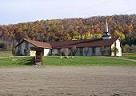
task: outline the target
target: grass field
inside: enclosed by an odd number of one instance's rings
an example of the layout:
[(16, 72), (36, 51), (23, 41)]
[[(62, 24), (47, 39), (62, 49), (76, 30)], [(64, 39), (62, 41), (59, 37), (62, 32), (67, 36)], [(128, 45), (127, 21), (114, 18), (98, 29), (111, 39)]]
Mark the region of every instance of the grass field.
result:
[[(58, 56), (52, 57), (54, 56), (43, 57), (43, 61), (44, 65), (53, 66), (136, 66), (136, 54), (134, 53), (129, 54), (131, 53), (127, 54), (129, 53), (125, 54), (122, 54), (125, 56), (120, 57), (116, 57), (100, 56), (76, 56), (73, 58), (61, 58)], [(22, 57), (24, 56), (17, 57), (13, 57), (10, 51), (3, 51), (5, 52), (0, 52), (0, 67), (12, 67), (27, 66), (31, 66), (33, 64), (32, 61), (32, 57)], [(128, 59), (130, 60), (127, 60)]]
[(32, 58), (30, 57), (0, 57), (0, 67), (16, 67), (25, 66), (32, 65)]
[[(68, 58), (52, 57), (44, 57), (43, 60), (44, 65), (53, 66), (136, 66), (136, 62), (132, 61), (124, 60), (122, 58), (112, 57), (96, 56), (84, 57), (86, 56), (81, 57), (83, 56), (78, 56), (80, 57)], [(17, 66), (15, 67), (24, 66), (31, 66), (32, 64), (32, 57), (1, 57), (0, 60), (0, 67), (13, 67)]]
[(132, 59), (136, 60), (136, 53), (124, 53), (123, 56), (125, 58)]
[(80, 56), (76, 56), (78, 57), (70, 58), (62, 58), (62, 59), (59, 57), (44, 57), (43, 62), (44, 60), (44, 64), (49, 65), (64, 66), (131, 66), (136, 65), (136, 62), (132, 61), (125, 60), (119, 57), (117, 58), (118, 57), (113, 57), (97, 56), (82, 56), (84, 57)]

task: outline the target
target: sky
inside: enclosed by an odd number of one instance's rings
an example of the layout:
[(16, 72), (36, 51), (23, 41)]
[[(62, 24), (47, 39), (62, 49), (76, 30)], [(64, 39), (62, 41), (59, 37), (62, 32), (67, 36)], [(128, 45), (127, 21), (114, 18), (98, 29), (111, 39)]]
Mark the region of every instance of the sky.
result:
[(136, 14), (136, 0), (0, 0), (0, 25), (6, 24), (14, 24), (24, 22), (29, 22), (39, 20), (55, 19), (72, 18), (85, 18), (95, 16), (101, 16), (127, 14)]

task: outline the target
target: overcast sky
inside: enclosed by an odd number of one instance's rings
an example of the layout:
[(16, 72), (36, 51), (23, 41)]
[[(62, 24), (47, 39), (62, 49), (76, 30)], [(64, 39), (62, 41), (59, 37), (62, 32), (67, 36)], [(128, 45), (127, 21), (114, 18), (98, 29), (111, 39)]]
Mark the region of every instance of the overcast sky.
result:
[(13, 24), (17, 23), (22, 22), (34, 21), (44, 19), (55, 19), (81, 17), (87, 17), (103, 15), (107, 15), (124, 14), (136, 14), (136, 0), (0, 0), (0, 24)]

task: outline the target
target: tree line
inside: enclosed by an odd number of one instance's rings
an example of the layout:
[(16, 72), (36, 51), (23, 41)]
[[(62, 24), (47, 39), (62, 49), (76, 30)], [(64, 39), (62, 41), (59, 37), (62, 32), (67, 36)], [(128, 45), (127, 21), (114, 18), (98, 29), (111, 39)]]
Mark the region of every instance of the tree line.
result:
[(122, 42), (122, 45), (128, 44), (129, 45), (136, 45), (136, 15), (114, 15), (112, 16), (96, 16), (88, 18), (76, 18), (62, 19), (44, 20), (38, 20), (40, 21), (22, 23), (6, 25), (0, 25), (0, 39), (7, 42), (7, 45), (11, 46), (14, 45), (15, 42), (18, 42), (24, 38), (28, 38), (33, 40), (46, 41), (54, 41), (73, 40), (90, 39), (97, 38), (101, 38), (102, 34), (105, 30), (105, 24), (106, 20), (107, 20), (109, 27), (109, 32), (111, 33), (112, 37), (119, 37)]

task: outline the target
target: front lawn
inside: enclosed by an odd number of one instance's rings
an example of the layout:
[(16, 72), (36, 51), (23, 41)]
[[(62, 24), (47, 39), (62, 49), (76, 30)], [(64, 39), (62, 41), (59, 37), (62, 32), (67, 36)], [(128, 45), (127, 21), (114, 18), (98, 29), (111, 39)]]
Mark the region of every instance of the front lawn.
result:
[(32, 65), (32, 57), (0, 57), (0, 67), (14, 67), (25, 66)]
[(123, 56), (125, 58), (132, 59), (136, 60), (136, 53), (124, 53)]
[[(114, 57), (98, 56), (77, 56), (73, 58), (60, 58), (59, 56), (53, 57), (54, 56), (50, 56), (46, 57), (43, 57), (43, 62), (46, 67), (46, 65), (51, 66), (136, 66), (136, 62), (135, 61), (131, 61), (123, 59), (119, 57)], [(19, 56), (21, 57), (0, 57), (0, 67), (13, 67), (28, 66), (32, 66), (33, 64), (32, 57), (25, 57)]]
[(115, 57), (98, 56), (97, 56), (77, 56), (73, 58), (68, 58), (52, 57), (44, 57), (43, 61), (45, 65), (49, 65), (64, 66), (93, 66), (91, 65), (96, 66), (129, 66), (136, 65), (136, 62), (125, 60)]

